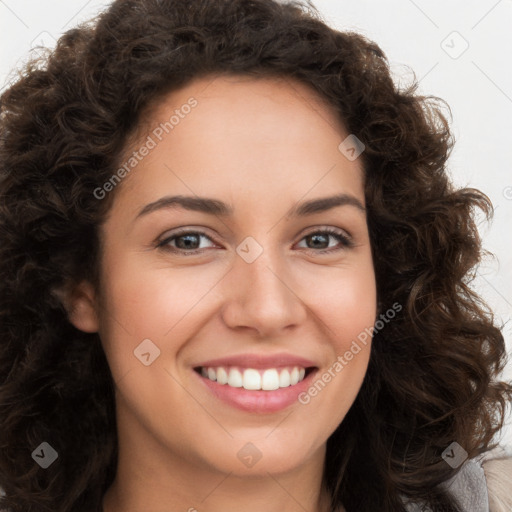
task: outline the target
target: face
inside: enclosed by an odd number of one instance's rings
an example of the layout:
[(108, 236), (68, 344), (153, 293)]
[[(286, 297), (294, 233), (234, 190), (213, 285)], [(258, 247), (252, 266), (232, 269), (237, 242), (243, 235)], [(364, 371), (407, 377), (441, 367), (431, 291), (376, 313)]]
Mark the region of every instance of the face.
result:
[[(371, 343), (354, 348), (354, 339), (374, 324), (376, 315), (376, 286), (366, 219), (362, 161), (347, 158), (337, 147), (349, 135), (329, 107), (306, 86), (295, 82), (232, 76), (199, 79), (162, 100), (141, 128), (139, 141), (127, 151), (128, 171), (118, 187), (111, 212), (101, 229), (104, 246), (101, 265), (101, 304), (98, 289), (89, 294), (91, 309), (75, 316), (75, 325), (85, 330), (99, 332), (116, 386), (117, 421), (120, 441), (167, 463), (243, 476), (291, 471), (324, 458), (326, 441), (347, 413), (364, 379)], [(336, 196), (337, 201), (315, 201)]]

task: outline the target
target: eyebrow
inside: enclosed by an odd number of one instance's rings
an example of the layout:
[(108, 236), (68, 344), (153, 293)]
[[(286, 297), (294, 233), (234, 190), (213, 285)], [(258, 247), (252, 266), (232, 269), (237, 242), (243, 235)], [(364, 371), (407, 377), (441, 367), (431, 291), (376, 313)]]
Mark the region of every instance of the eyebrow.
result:
[[(136, 216), (135, 220), (148, 214), (163, 209), (182, 208), (188, 210), (226, 217), (232, 216), (234, 212), (232, 207), (225, 203), (219, 200), (205, 197), (176, 195), (178, 196), (165, 196), (143, 207)], [(288, 217), (302, 217), (326, 211), (337, 207), (350, 205), (365, 213), (365, 208), (359, 199), (352, 195), (343, 193), (337, 195), (306, 201), (299, 203), (290, 209), (286, 215)]]

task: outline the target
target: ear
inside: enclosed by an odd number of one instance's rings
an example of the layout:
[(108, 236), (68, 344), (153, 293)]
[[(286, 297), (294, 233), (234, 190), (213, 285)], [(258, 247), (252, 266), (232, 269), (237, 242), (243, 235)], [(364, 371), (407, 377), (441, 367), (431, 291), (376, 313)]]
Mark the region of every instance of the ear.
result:
[(72, 288), (66, 287), (56, 290), (53, 292), (59, 299), (67, 312), (70, 323), (83, 332), (94, 333), (99, 331), (99, 322), (96, 295), (94, 288), (88, 281), (84, 281)]

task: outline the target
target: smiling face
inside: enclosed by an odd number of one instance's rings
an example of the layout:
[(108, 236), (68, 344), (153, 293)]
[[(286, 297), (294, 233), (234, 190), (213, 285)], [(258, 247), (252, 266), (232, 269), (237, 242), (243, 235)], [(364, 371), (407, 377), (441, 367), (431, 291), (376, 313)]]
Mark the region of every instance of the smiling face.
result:
[[(232, 76), (200, 79), (167, 96), (153, 113), (138, 142), (128, 153), (138, 160), (120, 185), (108, 219), (101, 229), (104, 245), (101, 265), (102, 305), (90, 294), (97, 314), (85, 304), (72, 320), (82, 330), (99, 332), (115, 382), (121, 462), (162, 467), (228, 473), (241, 476), (294, 472), (302, 467), (321, 469), (327, 440), (350, 408), (362, 383), (368, 363), (370, 342), (348, 361), (344, 356), (360, 333), (374, 324), (376, 313), (376, 286), (366, 219), (362, 160), (348, 160), (337, 147), (349, 135), (328, 107), (305, 85), (293, 82)], [(324, 377), (308, 404), (297, 398)]]

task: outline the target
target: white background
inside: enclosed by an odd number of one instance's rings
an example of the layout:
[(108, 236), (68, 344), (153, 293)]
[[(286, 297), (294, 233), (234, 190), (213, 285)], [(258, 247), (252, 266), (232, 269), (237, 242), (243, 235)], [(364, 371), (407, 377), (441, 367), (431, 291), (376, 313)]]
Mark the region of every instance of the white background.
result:
[[(478, 187), (491, 198), (496, 210), (492, 225), (480, 224), (485, 248), (494, 254), (495, 258), (486, 258), (479, 269), (475, 285), (496, 314), (497, 320), (505, 324), (503, 330), (510, 354), (512, 347), (512, 246), (509, 225), (512, 215), (512, 0), (385, 0), (315, 0), (314, 4), (328, 24), (340, 30), (354, 30), (377, 42), (387, 55), (395, 80), (402, 84), (410, 83), (413, 71), (420, 82), (420, 94), (438, 96), (447, 101), (453, 113), (452, 129), (457, 141), (449, 163), (450, 171), (457, 185)], [(40, 44), (52, 47), (63, 32), (92, 17), (110, 3), (97, 0), (0, 0), (0, 90), (5, 86), (13, 69), (24, 62), (31, 48)], [(512, 424), (504, 433), (503, 443), (512, 451)], [(502, 377), (512, 380), (512, 361)]]

